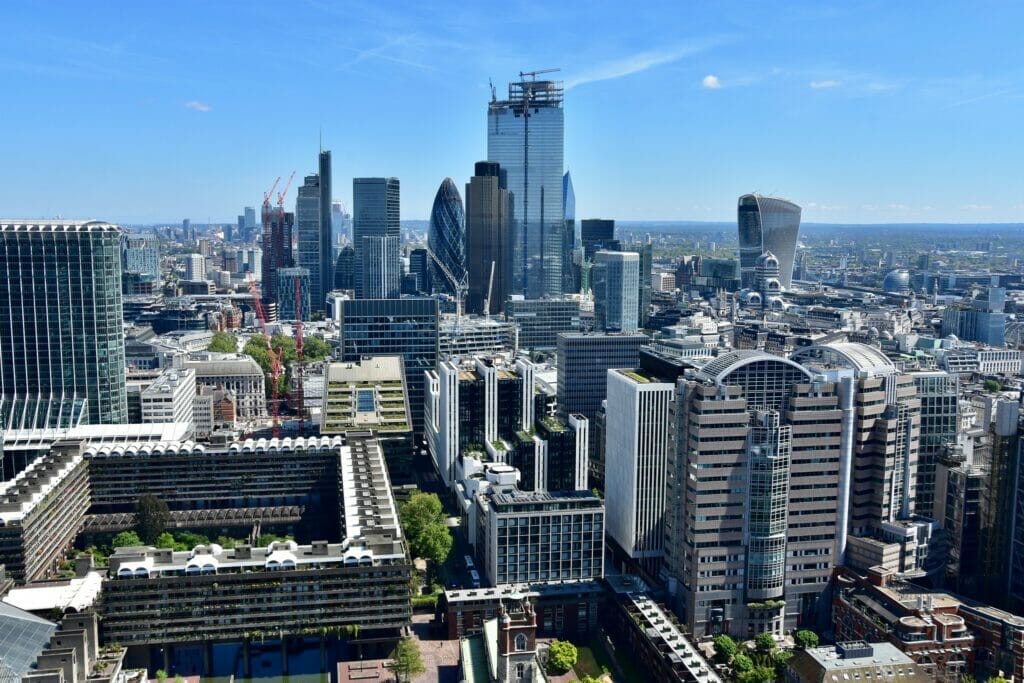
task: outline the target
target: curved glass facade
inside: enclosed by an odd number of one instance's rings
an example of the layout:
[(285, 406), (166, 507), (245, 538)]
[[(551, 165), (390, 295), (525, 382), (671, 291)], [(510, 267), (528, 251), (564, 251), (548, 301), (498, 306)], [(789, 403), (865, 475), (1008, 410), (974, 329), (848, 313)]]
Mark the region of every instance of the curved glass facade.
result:
[[(445, 178), (435, 197), (430, 217), (428, 240), (429, 248), (459, 282), (465, 277), (467, 271), (466, 252), (465, 217), (462, 200), (457, 188), (451, 178)], [(456, 295), (450, 280), (431, 258), (429, 262), (430, 280), (436, 291)]]
[(785, 199), (754, 194), (740, 196), (738, 203), (739, 256), (741, 286), (745, 288), (755, 287), (755, 271), (757, 260), (765, 251), (771, 251), (779, 261), (780, 281), (784, 288), (790, 288), (801, 216), (801, 207)]

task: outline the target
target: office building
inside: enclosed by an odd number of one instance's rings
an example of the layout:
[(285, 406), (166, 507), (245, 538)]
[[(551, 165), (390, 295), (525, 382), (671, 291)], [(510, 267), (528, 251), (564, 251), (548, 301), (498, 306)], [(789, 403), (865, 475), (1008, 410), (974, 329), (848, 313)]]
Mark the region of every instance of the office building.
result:
[(250, 356), (243, 354), (205, 352), (194, 354), (185, 361), (185, 367), (194, 369), (196, 374), (196, 384), (227, 389), (235, 395), (239, 420), (249, 420), (261, 418), (266, 415), (266, 403), (265, 376), (259, 364)]
[(193, 423), (193, 404), (196, 391), (196, 374), (193, 368), (172, 368), (163, 371), (152, 383), (141, 391), (141, 423), (166, 423), (170, 422)]
[(563, 215), (565, 222), (565, 229), (563, 234), (562, 257), (563, 293), (580, 293), (578, 267), (573, 261), (576, 245), (575, 195), (570, 171), (566, 171), (563, 177)]
[(606, 442), (605, 478), (615, 484), (606, 490), (608, 536), (628, 558), (638, 562), (649, 575), (656, 576), (659, 563), (664, 554), (666, 499), (668, 464), (672, 443), (671, 405), (675, 397), (674, 384), (655, 381), (653, 377), (640, 370), (612, 369), (607, 372)]
[(206, 279), (206, 261), (205, 257), (197, 253), (184, 255), (185, 275), (184, 279), (187, 281), (202, 281)]
[(988, 346), (1000, 348), (1005, 346), (1006, 323), (1009, 316), (1004, 312), (1006, 297), (1005, 289), (1000, 287), (990, 287), (983, 295), (972, 300), (968, 306), (957, 305), (948, 307), (943, 311), (942, 324), (942, 336), (954, 335), (964, 341), (976, 341)]
[(436, 300), (424, 298), (406, 298), (408, 299), (344, 300), (337, 301), (336, 306), (340, 337), (340, 359), (345, 362), (357, 362), (364, 356), (398, 355), (402, 358), (413, 429), (416, 435), (422, 434), (424, 428), (425, 372), (436, 368), (438, 349), (438, 304)]
[(603, 578), (605, 510), (601, 500), (589, 491), (553, 493), (520, 491), (514, 486), (495, 486), (476, 496), (477, 515), (477, 556), (480, 560), (480, 567), (489, 585), (567, 581), (586, 581)]
[(942, 518), (935, 515), (936, 467), (943, 452), (957, 443), (959, 412), (959, 380), (957, 375), (941, 371), (910, 372), (921, 404), (920, 433), (916, 482), (915, 510), (921, 515)]
[(599, 330), (607, 332), (635, 332), (638, 328), (638, 320), (640, 289), (640, 256), (632, 252), (617, 252), (602, 250), (595, 253), (593, 268), (591, 274), (594, 297), (595, 325)]
[(229, 390), (217, 388), (207, 385), (198, 386), (193, 401), (193, 414), (192, 419), (196, 436), (200, 438), (208, 437), (218, 430), (234, 431), (237, 426), (237, 410), (235, 397)]
[(333, 288), (336, 290), (354, 290), (355, 251), (351, 245), (346, 245), (339, 250), (336, 262)]
[(417, 248), (409, 251), (409, 269), (408, 276), (415, 280), (415, 284), (409, 287), (415, 290), (413, 293), (417, 295), (425, 295), (430, 293), (432, 288), (430, 274), (430, 270), (428, 264), (430, 260), (426, 248)]
[(505, 304), (506, 320), (515, 323), (519, 330), (519, 346), (523, 349), (533, 351), (550, 351), (555, 349), (559, 332), (577, 332), (581, 329), (580, 304), (578, 300), (571, 298), (523, 299), (514, 294)]
[(300, 319), (309, 322), (311, 314), (311, 295), (310, 274), (307, 268), (296, 267), (298, 268), (283, 268), (277, 271), (277, 292), (276, 296), (278, 315), (278, 320), (295, 320)]
[(276, 300), (280, 288), (279, 271), (282, 269), (295, 267), (292, 246), (292, 237), (295, 219), (295, 214), (266, 206), (263, 213), (263, 242), (261, 258), (261, 291), (264, 305)]
[(563, 88), (560, 82), (544, 80), (523, 80), (509, 83), (508, 99), (498, 100), (493, 96), (488, 108), (488, 160), (499, 164), (507, 174), (507, 187), (514, 196), (515, 226), (512, 259), (512, 283), (510, 291), (527, 299), (535, 299), (562, 294), (563, 235), (565, 228), (562, 203), (564, 164), (564, 131)]
[[(364, 282), (363, 273), (367, 266), (364, 237), (390, 237), (400, 240), (400, 183), (398, 178), (353, 178), (353, 241), (355, 261), (354, 279), (357, 298), (372, 298), (363, 292)], [(387, 249), (375, 251), (375, 259), (392, 256)], [(374, 272), (383, 272), (388, 266), (382, 265), (374, 268)]]
[(643, 242), (633, 248), (639, 255), (639, 274), (638, 325), (642, 328), (646, 327), (650, 311), (651, 295), (653, 288), (653, 243), (649, 233)]
[(134, 273), (159, 277), (161, 273), (159, 244), (151, 238), (137, 237), (127, 237), (124, 253), (124, 273)]
[(648, 338), (642, 334), (598, 334), (564, 333), (557, 336), (557, 402), (559, 413), (564, 417), (577, 412), (593, 422), (606, 396), (608, 381), (608, 370), (618, 368), (632, 368), (639, 367), (640, 348), (647, 343)]
[[(514, 206), (513, 195), (509, 192), (507, 175), (497, 162), (476, 162), (473, 176), (466, 185), (466, 243), (469, 290), (466, 305), (467, 312), (486, 315), (503, 310), (507, 298), (511, 291)], [(484, 301), (490, 292), (489, 310), (484, 310)]]
[(595, 253), (601, 250), (618, 251), (621, 247), (620, 242), (615, 239), (615, 221), (608, 219), (583, 219), (581, 223), (581, 242), (584, 252), (584, 256), (587, 261), (593, 261)]
[(870, 643), (862, 641), (841, 642), (835, 645), (796, 650), (788, 665), (787, 680), (793, 683), (820, 683), (833, 680), (890, 680), (911, 683), (924, 683), (935, 680), (925, 669), (921, 668), (909, 657), (892, 644), (886, 642)]
[(334, 271), (334, 242), (332, 238), (332, 172), (331, 151), (321, 150), (318, 157), (320, 186), (319, 197), (319, 242), (318, 257), (319, 265), (315, 281), (311, 278), (311, 303), (314, 310), (326, 311), (326, 296), (331, 288)]
[(399, 247), (399, 238), (394, 236), (375, 236), (362, 237), (362, 268), (361, 297), (368, 299), (397, 299), (400, 295), (402, 268)]
[(783, 288), (789, 288), (791, 284), (802, 208), (788, 200), (756, 194), (745, 194), (738, 199), (739, 261), (740, 285), (744, 288), (754, 287), (756, 261), (764, 252), (769, 251), (779, 260), (780, 282)]
[(798, 625), (812, 627), (827, 619), (828, 605), (821, 595), (839, 559), (836, 527), (846, 525), (849, 479), (839, 460), (841, 445), (852, 442), (853, 430), (844, 430), (844, 420), (853, 410), (840, 402), (844, 389), (836, 383), (813, 378), (811, 372), (794, 361), (760, 351), (738, 350), (708, 360), (690, 359), (701, 368), (689, 371), (677, 386), (675, 448), (668, 467), (665, 565), (676, 611), (695, 636), (724, 632), (747, 638), (765, 631), (778, 635)]
[[(322, 290), (320, 279), (320, 228), (321, 180), (318, 175), (305, 176), (303, 185), (298, 188), (297, 192), (295, 218), (296, 244), (294, 266), (308, 270), (310, 279), (311, 301), (318, 301)], [(271, 296), (276, 296), (276, 288)]]
[(127, 418), (120, 245), (122, 230), (108, 223), (76, 221), (34, 222), (0, 220), (0, 348), (0, 394), (6, 398), (65, 399), (87, 399), (88, 420), (94, 424), (124, 423)]
[(462, 200), (455, 184), (451, 178), (445, 178), (435, 196), (430, 216), (428, 235), (428, 245), (435, 258), (441, 261), (448, 274), (444, 273), (440, 265), (431, 258), (429, 262), (430, 279), (433, 290), (457, 296), (456, 288), (449, 279), (449, 274), (458, 284), (467, 278), (466, 240), (465, 217)]
[(439, 325), (439, 354), (442, 359), (505, 353), (515, 353), (518, 349), (518, 328), (514, 323), (496, 318), (471, 316), (463, 316), (460, 320), (453, 315), (443, 315)]
[(257, 227), (256, 222), (256, 212), (254, 207), (244, 207), (242, 219), (243, 219), (243, 229), (241, 237), (242, 241), (248, 242), (254, 239)]

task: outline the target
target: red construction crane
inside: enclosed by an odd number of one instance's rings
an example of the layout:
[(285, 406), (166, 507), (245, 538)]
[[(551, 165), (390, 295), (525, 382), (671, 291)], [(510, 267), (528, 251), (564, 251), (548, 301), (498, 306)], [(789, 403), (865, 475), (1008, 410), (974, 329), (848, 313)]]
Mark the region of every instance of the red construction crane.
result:
[(303, 335), (302, 312), (301, 281), (297, 275), (294, 279), (295, 299), (295, 307), (297, 324), (296, 329), (296, 354), (297, 358), (296, 365), (296, 393), (297, 409), (299, 420), (299, 435), (305, 437), (305, 429), (304, 395), (303, 376)]
[(278, 207), (280, 212), (283, 213), (283, 208), (285, 196), (287, 195), (289, 189), (295, 174), (294, 170), (290, 175), (286, 183), (282, 192), (278, 193)]
[(263, 308), (259, 289), (255, 280), (250, 277), (249, 285), (257, 315), (261, 326), (262, 334), (265, 343), (270, 365), (272, 386), (271, 412), (272, 420), (272, 434), (275, 439), (280, 436), (278, 382), (281, 370), (280, 357), (274, 352), (267, 330), (266, 317)]

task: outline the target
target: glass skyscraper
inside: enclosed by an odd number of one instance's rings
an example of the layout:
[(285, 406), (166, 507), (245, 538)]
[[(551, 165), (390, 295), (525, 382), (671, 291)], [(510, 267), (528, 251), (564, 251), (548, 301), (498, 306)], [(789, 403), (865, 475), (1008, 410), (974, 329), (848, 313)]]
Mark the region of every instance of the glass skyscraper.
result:
[[(436, 194), (431, 211), (428, 236), (428, 245), (433, 253), (445, 266), (457, 282), (461, 282), (467, 274), (465, 218), (462, 200), (455, 184), (451, 178), (445, 178)], [(429, 259), (430, 283), (436, 291), (456, 295), (453, 285), (434, 261)]]
[(305, 177), (304, 183), (298, 190), (295, 221), (297, 234), (296, 265), (309, 270), (311, 306), (313, 310), (322, 311), (326, 309), (326, 297), (333, 283), (335, 265), (331, 240), (331, 217), (332, 213), (331, 190), (331, 151), (321, 151), (319, 155), (319, 173)]
[(563, 177), (563, 216), (565, 221), (563, 237), (562, 254), (562, 267), (563, 293), (575, 293), (579, 291), (579, 285), (573, 262), (573, 255), (576, 243), (575, 195), (570, 171), (566, 171)]
[(355, 252), (354, 284), (357, 298), (372, 298), (363, 291), (363, 271), (366, 266), (366, 259), (364, 237), (393, 237), (400, 240), (400, 183), (398, 178), (353, 178), (353, 244)]
[(757, 259), (766, 251), (770, 251), (779, 260), (781, 285), (785, 288), (791, 287), (796, 245), (800, 226), (801, 207), (785, 199), (754, 194), (740, 196), (738, 203), (739, 261), (741, 287), (750, 288), (755, 285), (755, 270)]
[(63, 401), (87, 398), (88, 419), (91, 424), (114, 424), (127, 422), (127, 407), (121, 281), (120, 227), (97, 221), (8, 222), (0, 224), (0, 347), (0, 392), (5, 400), (20, 398), (43, 401)]
[(640, 256), (633, 252), (615, 252), (602, 250), (596, 253), (594, 266), (591, 273), (594, 296), (595, 323), (602, 331), (615, 332), (634, 332), (638, 329)]
[(514, 221), (512, 258), (512, 293), (531, 299), (562, 294), (563, 240), (565, 225), (563, 213), (564, 131), (563, 90), (561, 83), (547, 80), (525, 80), (510, 83), (508, 100), (492, 99), (488, 109), (488, 160), (499, 163), (507, 175), (507, 188), (514, 196)]
[[(295, 224), (297, 236), (295, 266), (308, 270), (311, 297), (316, 297), (321, 288), (320, 283), (320, 196), (321, 187), (319, 175), (305, 176), (303, 185), (299, 187), (296, 201)], [(276, 296), (277, 291), (275, 280), (274, 288), (265, 293), (266, 297)]]
[[(488, 314), (502, 311), (510, 291), (512, 232), (513, 218), (512, 214), (513, 198), (507, 187), (507, 177), (500, 165), (493, 162), (476, 162), (473, 176), (466, 185), (466, 234), (467, 264), (469, 275), (469, 289), (466, 306), (467, 312)], [(484, 310), (484, 300), (487, 296), (488, 288), (492, 291), (488, 310)], [(491, 264), (494, 264), (493, 284), (491, 278)]]

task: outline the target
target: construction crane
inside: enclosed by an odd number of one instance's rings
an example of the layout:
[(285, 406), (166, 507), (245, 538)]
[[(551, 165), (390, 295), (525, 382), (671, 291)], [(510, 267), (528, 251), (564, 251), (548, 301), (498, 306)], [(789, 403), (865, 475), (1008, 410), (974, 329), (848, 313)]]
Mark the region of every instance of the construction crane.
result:
[(280, 437), (278, 383), (281, 369), (280, 358), (274, 351), (267, 330), (267, 323), (258, 286), (254, 278), (250, 274), (248, 282), (265, 344), (270, 365), (272, 388), (271, 413), (272, 419), (272, 434), (274, 438)]
[(456, 322), (455, 331), (458, 332), (459, 324), (461, 320), (463, 307), (463, 300), (465, 293), (468, 288), (468, 276), (465, 272), (461, 279), (457, 279), (437, 255), (431, 250), (429, 246), (425, 246), (425, 250), (428, 255), (436, 264), (451, 284), (456, 296)]
[(490, 307), (493, 284), (495, 268), (495, 261), (491, 261), (490, 272), (487, 293), (483, 303), (483, 311), (485, 316), (490, 316)]
[(284, 199), (287, 194), (295, 174), (295, 171), (292, 171), (281, 193), (278, 193), (278, 202), (279, 215), (283, 221), (283, 213)]
[(295, 275), (294, 282), (296, 318), (297, 322), (296, 331), (296, 388), (296, 397), (300, 436), (305, 437), (304, 389), (303, 382), (303, 337), (301, 283), (301, 278)]

